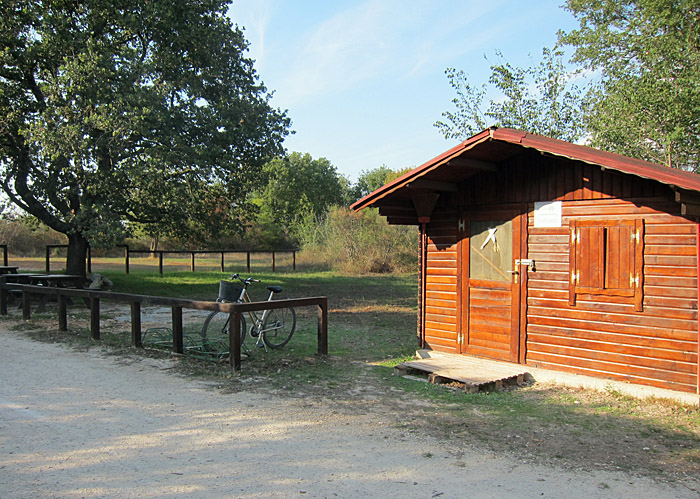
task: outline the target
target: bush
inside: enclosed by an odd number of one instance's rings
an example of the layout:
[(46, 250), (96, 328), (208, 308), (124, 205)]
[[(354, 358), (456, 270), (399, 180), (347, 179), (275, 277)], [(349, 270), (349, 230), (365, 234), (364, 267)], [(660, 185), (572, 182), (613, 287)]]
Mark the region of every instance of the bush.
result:
[(67, 238), (62, 234), (55, 231), (40, 223), (33, 218), (27, 217), (20, 218), (10, 218), (0, 219), (0, 243), (8, 245), (8, 253), (13, 256), (41, 256), (45, 255), (46, 245), (63, 244), (67, 244)]
[(336, 207), (331, 209), (322, 219), (308, 217), (299, 228), (302, 250), (298, 259), (300, 265), (306, 265), (319, 269), (329, 269), (357, 273), (378, 273), (415, 271), (418, 264), (418, 230), (412, 226), (392, 226), (387, 223), (385, 218), (380, 216), (377, 210), (367, 209), (357, 213), (345, 208)]

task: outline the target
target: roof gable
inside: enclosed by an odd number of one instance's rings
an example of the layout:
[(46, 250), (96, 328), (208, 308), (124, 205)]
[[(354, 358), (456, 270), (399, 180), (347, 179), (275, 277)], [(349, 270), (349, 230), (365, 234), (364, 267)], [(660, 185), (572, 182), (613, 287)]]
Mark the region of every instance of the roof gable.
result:
[(439, 187), (449, 188), (446, 180), (459, 171), (465, 175), (495, 168), (495, 163), (504, 157), (511, 155), (523, 148), (533, 149), (542, 153), (549, 154), (587, 163), (652, 180), (691, 191), (700, 192), (700, 175), (596, 149), (509, 128), (489, 128), (477, 134), (352, 204), (350, 208), (356, 211), (366, 207), (378, 206), (382, 199), (401, 189), (418, 185)]

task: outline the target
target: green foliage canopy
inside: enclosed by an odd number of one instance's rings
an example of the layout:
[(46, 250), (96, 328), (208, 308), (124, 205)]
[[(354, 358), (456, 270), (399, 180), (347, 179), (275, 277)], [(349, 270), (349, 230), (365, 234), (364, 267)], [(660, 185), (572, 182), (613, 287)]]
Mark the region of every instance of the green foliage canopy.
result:
[(345, 189), (335, 167), (325, 158), (313, 159), (311, 155), (306, 153), (293, 152), (282, 158), (276, 158), (267, 163), (263, 169), (267, 179), (267, 185), (261, 194), (261, 212), (276, 223), (289, 226), (309, 215), (317, 217), (325, 213), (329, 207), (342, 204), (345, 198)]
[[(452, 68), (445, 70), (448, 78), (457, 95), (452, 101), (456, 109), (442, 114), (445, 119), (434, 124), (446, 137), (463, 140), (490, 126), (510, 127), (566, 141), (575, 141), (584, 136), (582, 91), (574, 81), (574, 75), (567, 70), (563, 62), (563, 52), (559, 48), (552, 50), (544, 48), (542, 60), (538, 64), (527, 68), (520, 68), (505, 61), (491, 66), (490, 87), (485, 83), (480, 86), (470, 83), (468, 75), (463, 71)], [(498, 96), (489, 102), (488, 108), (483, 109), (483, 101), (491, 90)], [(497, 51), (497, 56), (503, 60), (502, 54)]]
[[(230, 210), (245, 211), (244, 193), (261, 184), (263, 162), (282, 152), (282, 143), (290, 124), (285, 112), (270, 107), (270, 95), (253, 70), (253, 61), (243, 56), (248, 46), (240, 29), (226, 18), (227, 3), (221, 0), (183, 0), (175, 3), (163, 0), (127, 0), (117, 3), (102, 0), (64, 1), (3, 0), (0, 6), (0, 179), (5, 194), (19, 206), (52, 228), (69, 236), (69, 245), (80, 250), (69, 252), (68, 270), (84, 270), (84, 248), (89, 244), (112, 244), (126, 222), (166, 224), (186, 231), (196, 217), (200, 228), (236, 218), (210, 216)], [(215, 185), (217, 202), (211, 203), (211, 185)]]
[(369, 170), (362, 170), (356, 183), (353, 185), (351, 194), (352, 202), (356, 201), (385, 185), (389, 181), (387, 180), (394, 172), (385, 165)]
[(580, 28), (569, 33), (560, 33), (560, 40), (576, 48), (574, 60), (599, 73), (601, 79), (591, 96), (593, 107), (586, 123), (592, 134), (593, 145), (619, 153), (672, 166), (698, 170), (700, 166), (700, 43), (700, 6), (696, 0), (569, 0), (565, 6), (579, 19)]

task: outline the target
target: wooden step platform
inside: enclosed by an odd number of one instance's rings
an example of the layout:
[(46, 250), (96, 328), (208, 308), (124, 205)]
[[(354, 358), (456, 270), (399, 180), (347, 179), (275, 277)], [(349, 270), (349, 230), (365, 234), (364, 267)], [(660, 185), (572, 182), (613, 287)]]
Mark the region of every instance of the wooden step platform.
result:
[(403, 375), (419, 372), (428, 372), (428, 382), (444, 384), (457, 382), (462, 385), (468, 393), (497, 390), (509, 385), (521, 385), (527, 380), (532, 379), (525, 366), (504, 362), (495, 361), (464, 355), (450, 354), (428, 350), (419, 350), (417, 354), (418, 360), (405, 362), (395, 367), (395, 373)]

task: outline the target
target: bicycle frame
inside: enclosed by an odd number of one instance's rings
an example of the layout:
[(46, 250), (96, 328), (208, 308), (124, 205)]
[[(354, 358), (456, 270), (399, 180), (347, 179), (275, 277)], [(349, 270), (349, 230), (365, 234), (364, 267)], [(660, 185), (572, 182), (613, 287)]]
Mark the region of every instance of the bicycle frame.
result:
[[(248, 317), (251, 319), (252, 323), (256, 328), (260, 329), (270, 310), (264, 310), (261, 317), (258, 317), (255, 311), (247, 312)], [(238, 299), (237, 302), (242, 303), (249, 303), (252, 301), (247, 291), (247, 287), (244, 286)], [(270, 292), (269, 298), (265, 301), (272, 301), (273, 296), (274, 292)]]
[[(245, 349), (244, 339), (248, 335), (255, 339), (255, 346), (276, 349), (281, 348), (289, 342), (296, 328), (296, 314), (293, 307), (281, 307), (285, 310), (280, 313), (279, 307), (267, 309), (263, 305), (254, 309), (240, 314), (240, 325), (241, 343)], [(252, 303), (246, 288), (252, 283), (261, 281), (251, 278), (242, 278), (237, 274), (233, 274), (230, 278), (220, 280), (217, 301), (225, 303)], [(230, 314), (225, 314), (215, 319), (221, 312), (213, 311), (206, 318), (203, 325), (201, 334), (203, 343), (207, 340), (207, 332), (211, 327), (212, 335), (228, 334)], [(279, 286), (268, 286), (267, 288), (270, 292), (266, 302), (260, 303), (272, 302), (276, 293), (281, 293), (283, 289)]]
[[(245, 334), (249, 333), (256, 338), (255, 346), (262, 345), (267, 352), (267, 347), (262, 333), (270, 331), (279, 328), (279, 326), (268, 327), (267, 329), (263, 329), (263, 326), (271, 310), (267, 309), (263, 311), (262, 316), (258, 316), (255, 311), (246, 312), (251, 321), (250, 330)], [(237, 301), (239, 303), (248, 303), (252, 301), (247, 291), (248, 282), (243, 281), (244, 285)], [(267, 301), (273, 301), (274, 292), (270, 291)], [(256, 334), (252, 334), (254, 330)]]

